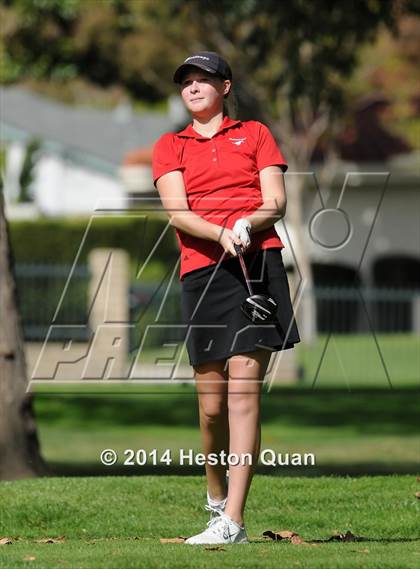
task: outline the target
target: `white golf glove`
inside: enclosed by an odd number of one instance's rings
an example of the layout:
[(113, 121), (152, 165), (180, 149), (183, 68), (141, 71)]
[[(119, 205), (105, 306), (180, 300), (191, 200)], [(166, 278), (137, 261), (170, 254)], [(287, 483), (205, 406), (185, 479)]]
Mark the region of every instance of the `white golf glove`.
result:
[(251, 243), (251, 225), (249, 221), (245, 218), (239, 218), (235, 223), (232, 230), (235, 234), (243, 243), (246, 249)]

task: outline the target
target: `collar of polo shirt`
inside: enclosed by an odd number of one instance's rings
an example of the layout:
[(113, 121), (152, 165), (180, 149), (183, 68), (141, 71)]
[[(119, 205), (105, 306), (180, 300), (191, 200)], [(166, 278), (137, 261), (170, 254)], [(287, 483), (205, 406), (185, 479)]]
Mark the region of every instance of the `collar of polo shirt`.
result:
[[(180, 137), (184, 137), (200, 139), (209, 139), (194, 130), (192, 123), (190, 123), (185, 129), (175, 134)], [(233, 126), (241, 123), (241, 121), (232, 119), (229, 116), (225, 115), (221, 124), (219, 128), (213, 137), (224, 130)]]

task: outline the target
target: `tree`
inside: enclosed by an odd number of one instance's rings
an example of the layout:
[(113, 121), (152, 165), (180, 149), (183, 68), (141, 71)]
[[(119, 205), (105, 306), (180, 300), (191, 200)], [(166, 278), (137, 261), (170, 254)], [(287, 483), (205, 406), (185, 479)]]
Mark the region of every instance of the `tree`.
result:
[[(29, 82), (45, 89), (55, 87), (55, 93), (65, 97), (66, 90), (73, 81), (85, 86), (97, 85), (106, 90), (118, 85), (136, 98), (152, 102), (161, 100), (162, 96), (169, 94), (170, 83), (165, 79), (188, 47), (188, 39), (183, 33), (187, 23), (183, 21), (176, 3), (151, 0), (100, 0), (100, 10), (96, 1), (71, 0), (0, 0), (0, 56), (2, 60), (0, 71), (0, 83)], [(159, 24), (164, 24), (164, 34)]]
[(32, 405), (32, 394), (26, 393), (27, 383), (27, 376), (24, 353), (22, 329), (18, 309), (17, 295), (13, 270), (13, 259), (10, 247), (9, 231), (4, 209), (4, 195), (0, 187), (0, 479), (13, 479), (36, 476), (47, 473), (47, 467), (40, 454), (38, 438)]
[(34, 201), (31, 193), (35, 167), (39, 156), (42, 143), (40, 139), (35, 137), (28, 141), (25, 151), (25, 154), (19, 179), (19, 193), (18, 202), (21, 203)]

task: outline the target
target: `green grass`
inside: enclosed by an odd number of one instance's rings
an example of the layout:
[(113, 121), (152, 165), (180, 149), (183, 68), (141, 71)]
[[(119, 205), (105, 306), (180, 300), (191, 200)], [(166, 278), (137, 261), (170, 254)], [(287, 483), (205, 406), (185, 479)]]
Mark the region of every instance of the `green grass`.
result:
[(346, 387), (375, 386), (387, 387), (390, 383), (396, 387), (406, 385), (420, 385), (420, 336), (413, 334), (379, 334), (375, 337), (371, 334), (344, 335), (332, 334), (328, 343), (325, 335), (320, 335), (314, 345), (310, 347), (303, 344), (299, 349), (298, 360), (304, 371), (304, 384), (311, 385), (315, 382), (318, 387), (325, 385)]
[[(361, 389), (349, 391), (326, 388), (320, 389), (296, 388), (275, 388), (263, 394), (261, 405), (262, 427), (262, 449), (270, 448), (279, 453), (314, 453), (317, 465), (304, 468), (279, 468), (282, 474), (313, 476), (323, 474), (358, 474), (413, 473), (419, 469), (419, 430), (418, 425), (419, 391), (413, 388), (399, 389)], [(119, 463), (111, 468), (100, 465), (99, 456), (102, 449), (113, 448), (121, 457), (126, 448), (164, 451), (169, 447), (175, 459), (170, 469), (149, 463), (143, 467), (141, 473), (197, 474), (201, 469), (186, 465), (178, 467), (179, 448), (201, 451), (197, 399), (194, 386), (165, 387), (165, 392), (160, 392), (160, 387), (143, 387), (143, 394), (78, 395), (74, 394), (36, 395), (34, 404), (42, 452), (54, 472), (61, 474), (139, 474), (139, 469), (126, 467)], [(275, 467), (260, 465), (260, 472), (275, 474)], [(100, 385), (97, 390), (107, 387)]]
[[(50, 568), (65, 567), (83, 569), (177, 568), (214, 567), (263, 568), (294, 567), (327, 569), (378, 568), (417, 568), (420, 560), (420, 533), (418, 522), (420, 503), (414, 496), (420, 485), (414, 476), (402, 476), (347, 478), (323, 477), (315, 479), (262, 476), (255, 476), (248, 500), (245, 520), (251, 544), (242, 546), (225, 546), (220, 550), (182, 544), (161, 544), (159, 539), (190, 535), (203, 530), (208, 515), (203, 508), (205, 496), (205, 477), (143, 476), (139, 477), (53, 478), (4, 482), (0, 486), (0, 536), (10, 536), (12, 544), (0, 547), (0, 568)], [(307, 541), (326, 540), (334, 534), (350, 531), (365, 541), (343, 543), (327, 542), (310, 545), (294, 545), (288, 542), (265, 542), (262, 533), (269, 530), (293, 530)], [(62, 543), (35, 543), (37, 539), (62, 537)], [(32, 562), (24, 559), (28, 557), (36, 557)]]
[[(415, 475), (419, 469), (418, 405), (419, 391), (414, 388), (354, 389), (350, 391), (323, 386), (318, 389), (276, 387), (262, 396), (262, 448), (271, 448), (277, 452), (313, 452), (316, 456), (316, 467), (259, 467), (248, 500), (245, 520), (251, 543), (243, 547), (226, 546), (219, 550), (176, 544), (161, 544), (159, 539), (191, 535), (204, 529), (208, 514), (203, 510), (206, 486), (203, 466), (180, 466), (175, 464), (180, 448), (201, 451), (196, 391), (191, 385), (142, 387), (142, 393), (129, 392), (129, 386), (105, 384), (87, 387), (85, 395), (71, 392), (76, 386), (56, 386), (56, 393), (35, 394), (34, 405), (42, 451), (53, 472), (64, 476), (0, 483), (0, 537), (10, 536), (13, 544), (0, 547), (0, 568), (28, 567), (45, 568), (67, 567), (73, 569), (187, 568), (234, 567), (245, 568), (374, 569), (417, 568), (420, 560), (419, 500), (414, 495), (420, 491), (420, 483)], [(171, 449), (174, 462), (171, 466), (101, 466), (99, 459), (100, 450), (113, 447), (121, 456), (125, 448)], [(293, 530), (303, 537), (310, 545), (265, 541), (261, 533), (270, 530)], [(326, 542), (332, 535), (349, 531), (364, 540), (355, 542)], [(37, 539), (62, 537), (59, 543), (36, 543)], [(365, 473), (402, 473), (386, 476), (360, 476)], [(321, 476), (333, 472), (358, 476)]]

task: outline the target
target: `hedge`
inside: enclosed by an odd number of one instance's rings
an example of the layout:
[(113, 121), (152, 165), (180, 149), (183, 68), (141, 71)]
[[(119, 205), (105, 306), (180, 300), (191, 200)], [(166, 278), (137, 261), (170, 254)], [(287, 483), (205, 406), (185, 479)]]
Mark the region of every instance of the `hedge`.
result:
[[(93, 218), (83, 246), (81, 247), (82, 240), (89, 223), (89, 218), (42, 218), (35, 220), (13, 220), (9, 222), (11, 242), (15, 263), (41, 263), (62, 264), (73, 263), (79, 249), (81, 246), (79, 262), (84, 263), (90, 250), (98, 247), (121, 248), (127, 251), (132, 259), (144, 259), (150, 252), (161, 236), (168, 223), (168, 218), (163, 215), (155, 214), (151, 217), (149, 213), (147, 219), (140, 217), (106, 216)], [(156, 252), (156, 258), (160, 261), (172, 261), (179, 253), (173, 228), (168, 228)]]

